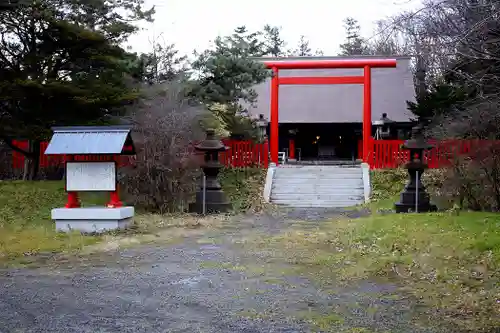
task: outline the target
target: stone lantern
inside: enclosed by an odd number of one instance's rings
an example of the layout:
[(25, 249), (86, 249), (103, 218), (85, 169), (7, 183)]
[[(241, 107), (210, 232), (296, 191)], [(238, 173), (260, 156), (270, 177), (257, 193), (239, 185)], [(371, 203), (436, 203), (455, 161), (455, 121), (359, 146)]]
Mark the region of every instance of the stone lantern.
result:
[(430, 203), (430, 198), (421, 180), (424, 172), (427, 166), (423, 161), (423, 157), (424, 151), (431, 149), (433, 146), (426, 141), (423, 136), (423, 125), (417, 125), (412, 130), (412, 137), (404, 143), (403, 148), (410, 150), (410, 161), (404, 166), (408, 171), (409, 177), (409, 181), (400, 196), (400, 202), (396, 203), (395, 206), (396, 213), (418, 212), (419, 213), (432, 211), (436, 211), (437, 207)]
[(218, 139), (215, 138), (215, 131), (209, 128), (206, 132), (206, 139), (194, 147), (196, 150), (204, 153), (204, 161), (201, 166), (205, 179), (201, 180), (200, 187), (196, 194), (196, 202), (189, 204), (189, 211), (201, 214), (204, 213), (215, 213), (226, 212), (231, 209), (231, 205), (225, 195), (217, 178), (221, 168), (223, 167), (218, 158), (219, 152), (226, 151), (227, 147)]
[(385, 139), (391, 136), (391, 128), (390, 124), (395, 122), (387, 117), (387, 113), (383, 113), (381, 118), (380, 119), (373, 122), (373, 124), (375, 127), (375, 139), (378, 140)]
[(263, 114), (259, 114), (259, 117), (257, 121), (256, 120), (256, 125), (259, 131), (259, 140), (262, 142), (264, 142), (266, 138), (267, 135), (266, 130), (267, 132), (268, 121), (265, 119)]

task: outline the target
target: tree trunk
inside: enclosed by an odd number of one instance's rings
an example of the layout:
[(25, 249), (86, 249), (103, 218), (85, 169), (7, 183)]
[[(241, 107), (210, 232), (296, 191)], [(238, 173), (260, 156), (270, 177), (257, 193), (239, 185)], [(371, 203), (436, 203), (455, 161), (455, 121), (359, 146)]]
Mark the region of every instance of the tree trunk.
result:
[(27, 180), (30, 181), (35, 180), (37, 176), (39, 171), (40, 155), (40, 141), (36, 140), (29, 140), (28, 151), (31, 156), (25, 156), (24, 169), (23, 176), (23, 180)]
[(417, 101), (421, 101), (426, 95), (427, 91), (427, 86), (426, 81), (427, 77), (426, 66), (424, 61), (423, 56), (419, 55), (417, 57), (416, 70), (415, 77), (416, 85), (415, 83), (416, 97)]
[(28, 173), (30, 161), (27, 157), (28, 156), (24, 156), (23, 176), (22, 179), (24, 181), (28, 180)]

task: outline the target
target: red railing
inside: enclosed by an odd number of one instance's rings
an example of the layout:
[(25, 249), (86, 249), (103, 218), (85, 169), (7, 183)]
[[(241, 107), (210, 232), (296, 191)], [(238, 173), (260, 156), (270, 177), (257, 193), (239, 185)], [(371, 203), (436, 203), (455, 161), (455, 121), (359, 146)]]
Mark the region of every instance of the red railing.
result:
[(269, 150), (267, 142), (260, 144), (254, 143), (250, 141), (223, 140), (224, 144), (229, 148), (226, 152), (222, 152), (219, 156), (220, 162), (226, 166), (231, 167), (249, 167), (253, 166), (258, 167), (267, 168), (269, 163)]
[[(259, 144), (248, 141), (238, 141), (226, 139), (222, 141), (229, 149), (225, 152), (219, 153), (219, 160), (224, 166), (237, 168), (248, 167), (256, 167), (267, 168), (269, 163), (268, 143)], [(368, 163), (372, 169), (380, 169), (395, 168), (405, 164), (409, 159), (409, 152), (402, 148), (404, 140), (371, 140), (369, 145), (370, 149), (369, 159)], [(445, 140), (447, 141), (433, 142), (435, 147), (424, 153), (424, 159), (430, 168), (437, 168), (444, 167), (451, 164), (453, 157), (469, 153), (474, 146), (486, 144), (485, 142), (491, 143), (491, 141), (471, 140)], [(108, 161), (115, 160), (121, 165), (126, 165), (134, 162), (133, 157), (125, 156), (101, 156), (83, 155), (74, 157), (76, 161)], [(65, 156), (50, 156), (44, 155), (48, 143), (41, 143), (40, 168), (60, 165), (66, 160)], [(23, 168), (24, 162), (24, 155), (14, 151), (12, 155), (13, 157), (13, 167), (17, 169)], [(16, 141), (16, 146), (23, 149), (27, 149), (28, 145), (26, 141)], [(362, 142), (358, 142), (358, 157), (361, 158), (362, 154)], [(500, 145), (500, 141), (496, 142)]]
[(369, 147), (370, 147), (370, 151), (368, 156), (369, 160), (368, 162), (371, 168), (373, 169), (396, 168), (401, 165), (407, 162), (409, 158), (409, 152), (402, 149), (403, 140), (371, 140)]
[[(492, 143), (500, 146), (500, 141), (482, 140), (446, 140), (442, 141), (430, 141), (435, 146), (431, 149), (424, 152), (424, 160), (428, 165), (429, 168), (438, 168), (450, 166), (455, 157), (478, 151), (477, 147), (490, 147)], [(409, 159), (409, 151), (402, 148), (405, 140), (371, 140), (370, 145), (369, 164), (372, 169), (380, 169), (395, 168), (404, 165)]]
[[(222, 141), (230, 149), (219, 154), (219, 161), (226, 166), (239, 168), (252, 166), (266, 168), (268, 167), (268, 143), (259, 144), (248, 141), (238, 141), (226, 139)], [(80, 161), (117, 161), (120, 166), (126, 165), (134, 163), (134, 157), (129, 156), (81, 155), (76, 155), (73, 160)], [(40, 145), (40, 155), (39, 164), (41, 168), (60, 165), (67, 160), (67, 156), (47, 156), (44, 153), (49, 143), (43, 141)], [(18, 169), (23, 168), (25, 158), (23, 154), (14, 151), (12, 152), (13, 162), (13, 168)], [(16, 146), (24, 150), (28, 149), (28, 141), (13, 141)]]

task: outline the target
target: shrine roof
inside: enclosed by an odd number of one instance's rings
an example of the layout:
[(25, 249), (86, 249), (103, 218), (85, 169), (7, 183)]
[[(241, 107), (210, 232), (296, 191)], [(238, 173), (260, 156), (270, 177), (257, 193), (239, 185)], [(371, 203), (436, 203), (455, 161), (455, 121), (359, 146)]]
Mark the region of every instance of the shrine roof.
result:
[[(52, 127), (54, 133), (45, 152), (46, 155), (58, 155), (62, 154), (73, 155), (102, 154), (136, 154), (131, 136), (131, 126), (74, 126), (70, 127)], [(131, 151), (124, 152), (126, 146), (132, 147)]]

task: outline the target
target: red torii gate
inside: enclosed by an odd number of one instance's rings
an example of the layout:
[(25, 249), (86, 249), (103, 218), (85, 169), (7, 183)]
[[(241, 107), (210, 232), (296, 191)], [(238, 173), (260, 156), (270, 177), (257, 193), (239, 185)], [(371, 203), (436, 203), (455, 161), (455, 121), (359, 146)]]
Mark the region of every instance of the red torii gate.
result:
[[(369, 141), (371, 137), (371, 68), (395, 68), (397, 64), (396, 59), (359, 59), (343, 60), (339, 59), (337, 60), (316, 60), (286, 61), (280, 60), (264, 61), (265, 66), (273, 71), (273, 75), (271, 83), (271, 104), (270, 127), (271, 161), (277, 164), (278, 160), (279, 143), (278, 139), (279, 135), (279, 85), (308, 85), (331, 84), (364, 84), (363, 117), (363, 161), (367, 163), (369, 154)], [(279, 77), (279, 70), (306, 69), (347, 69), (350, 68), (364, 68), (363, 76), (323, 77)]]

